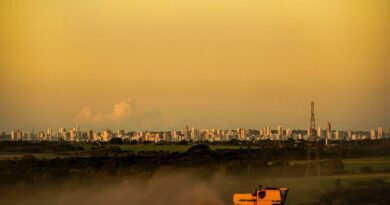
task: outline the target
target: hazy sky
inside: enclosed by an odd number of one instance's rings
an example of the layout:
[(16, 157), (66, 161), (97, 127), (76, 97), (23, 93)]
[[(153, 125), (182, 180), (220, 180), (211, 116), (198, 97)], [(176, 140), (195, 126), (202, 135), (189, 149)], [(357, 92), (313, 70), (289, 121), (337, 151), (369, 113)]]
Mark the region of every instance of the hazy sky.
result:
[(268, 124), (296, 128), (306, 128), (309, 124), (310, 101), (316, 101), (317, 125), (324, 127), (329, 120), (336, 129), (366, 129), (379, 126), (390, 127), (389, 91), (390, 59), (390, 1), (385, 0), (139, 0), (0, 0), (0, 130), (22, 129), (27, 130), (61, 126), (70, 127), (78, 123), (83, 128), (101, 129), (105, 128), (133, 130), (148, 129), (157, 130), (182, 129), (186, 123), (195, 127), (246, 128), (260, 128)]

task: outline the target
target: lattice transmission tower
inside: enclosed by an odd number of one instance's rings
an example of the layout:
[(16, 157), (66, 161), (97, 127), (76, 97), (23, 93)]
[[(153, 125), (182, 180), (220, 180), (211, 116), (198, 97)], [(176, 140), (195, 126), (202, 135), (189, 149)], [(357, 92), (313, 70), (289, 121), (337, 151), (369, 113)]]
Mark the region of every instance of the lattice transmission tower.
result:
[(311, 170), (315, 169), (318, 176), (322, 175), (321, 174), (320, 172), (319, 151), (319, 143), (317, 138), (315, 121), (314, 106), (314, 102), (311, 102), (311, 112), (310, 127), (308, 131), (308, 136), (307, 143), (308, 147), (307, 151), (306, 170), (306, 176), (310, 176)]

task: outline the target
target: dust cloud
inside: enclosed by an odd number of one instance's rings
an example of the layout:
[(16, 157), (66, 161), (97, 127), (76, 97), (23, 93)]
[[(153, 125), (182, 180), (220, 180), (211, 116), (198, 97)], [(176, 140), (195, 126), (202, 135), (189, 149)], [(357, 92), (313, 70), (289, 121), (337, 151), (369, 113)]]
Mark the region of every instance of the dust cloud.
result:
[[(163, 205), (167, 204), (172, 205), (221, 205), (225, 204), (220, 197), (220, 193), (216, 187), (221, 177), (212, 177), (207, 179), (199, 177), (193, 174), (173, 173), (170, 176), (168, 173), (160, 174), (153, 175), (153, 176), (147, 179), (130, 178), (117, 180), (111, 183), (104, 182), (100, 183), (95, 183), (88, 185), (77, 185), (77, 182), (67, 183), (67, 185), (61, 185), (35, 189), (31, 188), (22, 188), (26, 190), (17, 190), (16, 193), (9, 195), (6, 203), (10, 205), (23, 205), (27, 204), (36, 205), (76, 205), (80, 204), (85, 205), (127, 205), (131, 204), (138, 205), (145, 205), (156, 204)], [(7, 197), (3, 195), (3, 200)]]
[(286, 187), (290, 188), (287, 203), (291, 205), (307, 204), (317, 200), (323, 191), (333, 187), (334, 181), (339, 177), (335, 176), (322, 179), (315, 177), (284, 177), (273, 175), (262, 176), (230, 175), (222, 170), (211, 173), (194, 169), (187, 170), (167, 169), (161, 169), (152, 175), (143, 175), (130, 177), (108, 176), (95, 177), (90, 179), (83, 178), (79, 179), (70, 179), (58, 183), (54, 182), (47, 184), (19, 184), (6, 192), (1, 194), (0, 200), (0, 204), (15, 205), (105, 205), (148, 205), (152, 204), (165, 205), (226, 205), (232, 203), (232, 193), (252, 193), (260, 184), (268, 186), (282, 187)]

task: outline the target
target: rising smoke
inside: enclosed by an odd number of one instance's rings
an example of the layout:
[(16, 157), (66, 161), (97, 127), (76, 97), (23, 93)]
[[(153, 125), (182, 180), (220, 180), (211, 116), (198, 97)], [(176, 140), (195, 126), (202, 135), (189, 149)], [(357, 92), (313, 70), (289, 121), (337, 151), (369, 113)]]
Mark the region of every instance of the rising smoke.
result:
[(132, 98), (128, 98), (118, 102), (113, 105), (110, 112), (97, 111), (93, 111), (90, 106), (86, 106), (80, 110), (74, 118), (74, 123), (88, 127), (93, 128), (104, 129), (108, 127), (111, 128), (125, 128), (129, 126), (133, 129), (162, 129), (169, 129), (180, 126), (173, 120), (170, 116), (165, 114), (159, 109), (147, 109), (141, 105), (137, 107), (135, 102)]
[(124, 100), (123, 100), (115, 104), (113, 109), (111, 113), (107, 113), (101, 112), (94, 113), (89, 106), (84, 107), (77, 115), (74, 120), (78, 123), (84, 123), (88, 124), (92, 123), (109, 122), (121, 121), (126, 119), (130, 117), (134, 114), (135, 114), (135, 104), (133, 100), (129, 98)]

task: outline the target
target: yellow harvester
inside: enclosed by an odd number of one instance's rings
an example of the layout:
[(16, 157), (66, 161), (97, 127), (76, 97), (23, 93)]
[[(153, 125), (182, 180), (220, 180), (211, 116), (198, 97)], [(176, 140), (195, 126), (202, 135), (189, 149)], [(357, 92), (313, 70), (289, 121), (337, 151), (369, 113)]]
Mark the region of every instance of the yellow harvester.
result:
[(260, 185), (258, 190), (257, 188), (253, 194), (234, 194), (233, 197), (233, 205), (284, 205), (287, 195), (289, 189), (287, 188), (282, 188), (264, 187)]

